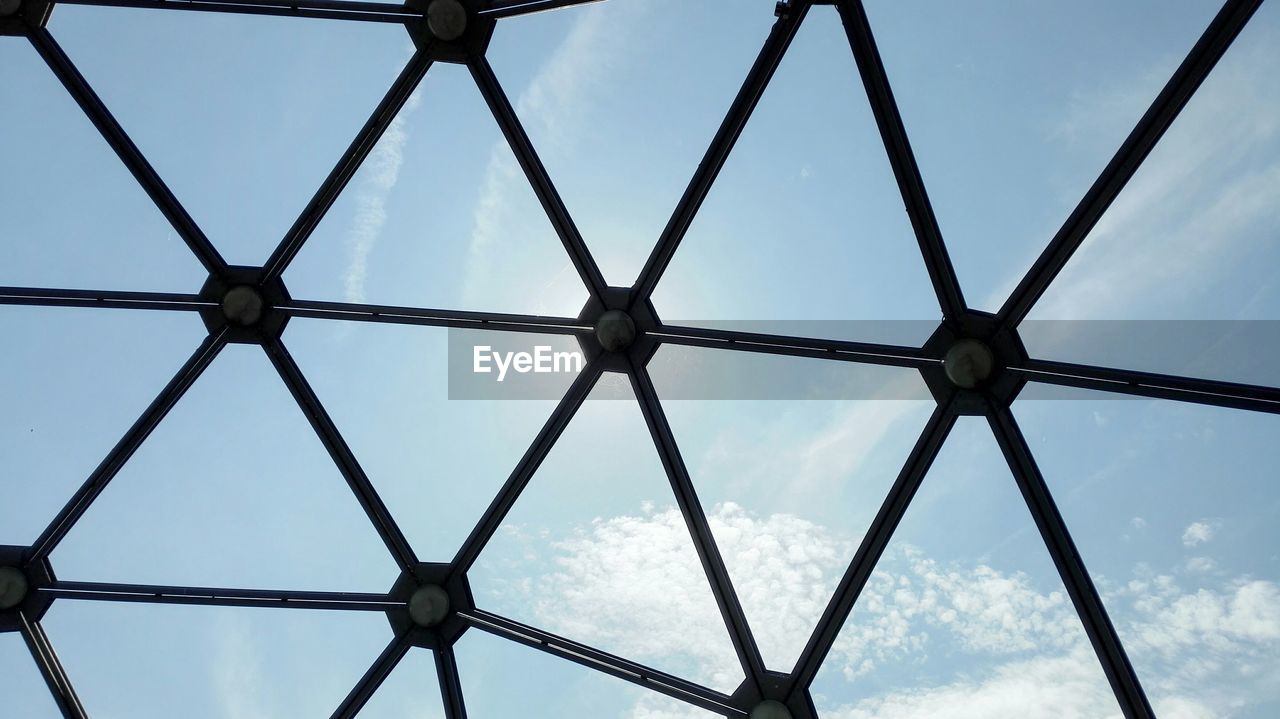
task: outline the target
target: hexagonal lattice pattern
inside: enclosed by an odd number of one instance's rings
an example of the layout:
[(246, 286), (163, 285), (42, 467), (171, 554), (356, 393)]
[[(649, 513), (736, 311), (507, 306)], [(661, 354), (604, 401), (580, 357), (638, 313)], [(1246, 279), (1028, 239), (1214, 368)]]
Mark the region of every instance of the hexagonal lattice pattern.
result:
[[(270, 257), (261, 267), (231, 266), (167, 187), (44, 26), (55, 3), (38, 0), (0, 1), (2, 42), (30, 42), (209, 274), (206, 283), (187, 294), (2, 287), (3, 304), (190, 311), (200, 315), (209, 334), (31, 546), (0, 547), (0, 631), (20, 632), (65, 717), (87, 716), (40, 623), (52, 602), (118, 601), (383, 612), (396, 636), (331, 716), (354, 717), (409, 651), (432, 652), (447, 715), (456, 719), (467, 715), (453, 645), (467, 630), (488, 632), (728, 717), (816, 716), (809, 688), (939, 449), (959, 415), (985, 416), (1035, 521), (1125, 717), (1153, 717), (1148, 700), (1009, 406), (1028, 381), (1273, 413), (1280, 409), (1280, 391), (1271, 388), (1029, 358), (1016, 330), (1259, 6), (1261, 0), (1229, 0), (998, 313), (988, 314), (968, 307), (937, 224), (862, 5), (858, 0), (782, 0), (772, 31), (633, 286), (608, 287), (485, 56), (495, 24), (513, 16), (574, 5), (591, 0), (411, 0), (403, 6), (338, 0), (68, 0), (80, 4), (271, 15), (403, 24), (417, 48), (385, 97)], [(944, 319), (921, 347), (770, 335), (669, 325), (659, 318), (649, 300), (790, 44), (814, 4), (836, 6)], [(912, 368), (921, 372), (937, 405), (791, 672), (767, 671), (646, 366), (662, 343)], [(301, 408), (399, 568), (402, 576), (385, 594), (366, 594), (73, 582), (56, 578), (49, 556), (139, 447), (229, 342), (260, 346)], [(590, 392), (605, 371), (625, 374), (632, 386), (747, 681), (730, 695), (474, 607), (467, 573)], [(434, 63), (457, 63), (467, 67), (591, 298), (579, 317), (547, 317), (300, 300), (292, 297), (280, 278)], [(581, 337), (591, 357), (450, 563), (428, 564), (418, 558), (280, 336), (292, 317), (487, 329), (516, 329)]]

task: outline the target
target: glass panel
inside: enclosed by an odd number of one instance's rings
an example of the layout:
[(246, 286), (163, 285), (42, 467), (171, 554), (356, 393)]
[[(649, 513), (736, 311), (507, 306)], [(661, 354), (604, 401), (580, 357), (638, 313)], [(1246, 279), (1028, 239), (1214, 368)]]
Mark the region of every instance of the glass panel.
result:
[(958, 420), (836, 641), (813, 687), (815, 703), (824, 716), (1018, 719), (1059, 717), (1120, 718), (1119, 708), (1059, 576), (985, 420), (971, 417)]
[(258, 16), (76, 6), (61, 9), (52, 17), (51, 28), (60, 43), (146, 157), (228, 261), (234, 264), (262, 264), (283, 236), (376, 106), (413, 48), (403, 28), (391, 24), (327, 22)]
[(488, 55), (522, 122), (608, 282), (618, 287), (632, 284), (661, 233), (761, 47), (774, 19), (772, 0), (652, 0), (644, 3), (606, 2), (499, 22)]
[[(939, 318), (940, 311), (856, 67), (841, 21), (833, 7), (815, 7), (810, 11), (674, 259), (655, 297), (654, 304), (667, 322), (705, 325), (754, 320), (747, 329), (782, 334), (811, 334), (815, 328), (791, 320), (914, 320)], [(921, 344), (937, 325), (926, 321), (888, 326), (830, 323), (816, 327), (818, 336)]]
[(24, 641), (17, 632), (0, 634), (0, 691), (3, 695), (6, 709), (13, 716), (34, 719), (58, 719), (61, 714), (47, 686)]
[(738, 662), (691, 539), (628, 381), (621, 375), (607, 374), (597, 385), (539, 469), (469, 575), (478, 606), (722, 691), (733, 691), (743, 679)]
[(1280, 713), (1280, 562), (1280, 534), (1275, 521), (1280, 505), (1274, 469), (1280, 462), (1280, 416), (1155, 400), (1117, 399), (1111, 395), (1081, 392), (1074, 401), (1020, 401), (1014, 408), (1082, 555), (1102, 594), (1111, 617), (1158, 716), (1224, 716), (1259, 719)]
[(1010, 3), (994, 0), (975, 2), (871, 0), (867, 12), (931, 200), (970, 306), (995, 312), (1076, 205), (1221, 6), (1216, 0), (1193, 0), (1171, 3), (1159, 0)]
[(587, 300), (586, 291), (556, 233), (466, 68), (438, 62), (434, 66), (300, 253), (287, 278), (294, 296), (353, 302), (569, 316), (576, 316)]
[(94, 717), (189, 717), (193, 719), (240, 717), (326, 717), (337, 707), (391, 638), (385, 617), (381, 613), (121, 603), (69, 600), (56, 602), (45, 619), (46, 628), (87, 711)]
[(194, 313), (4, 306), (0, 308), (0, 332), (7, 340), (0, 356), (0, 485), (6, 500), (0, 503), (0, 544), (31, 544), (198, 346), (206, 333)]
[(231, 344), (220, 354), (98, 498), (52, 556), (61, 578), (88, 581), (344, 591), (387, 591), (398, 575), (398, 569), (305, 417), (259, 347)]
[(455, 648), (463, 685), (468, 715), (477, 719), (500, 719), (517, 715), (531, 719), (558, 719), (562, 717), (599, 717), (603, 719), (710, 719), (714, 714), (568, 661), (485, 632), (473, 630), (464, 635)]
[(0, 177), (0, 285), (34, 287), (197, 292), (206, 273), (30, 44), (17, 38), (0, 43), (0, 96), (4, 96), (5, 135), (22, 140), (6, 143), (4, 167)]
[(1022, 333), (1034, 356), (1247, 382), (1277, 384), (1273, 358), (1280, 347), (1280, 293), (1271, 270), (1280, 259), (1274, 231), (1280, 219), (1280, 26), (1280, 6), (1268, 2), (1261, 7), (1030, 315), (1033, 320), (1062, 320), (1054, 322), (1028, 322)]
[[(790, 671), (935, 405), (917, 371), (819, 360), (664, 346), (649, 365), (670, 423), (767, 666), (777, 671)], [(715, 399), (688, 399), (689, 381), (703, 374), (730, 379)], [(759, 386), (786, 393), (755, 399)]]
[[(450, 562), (557, 404), (552, 400), (451, 400), (447, 392), (449, 345), (470, 336), (480, 341), (561, 344), (566, 340), (529, 334), (466, 332), (439, 328), (307, 320), (291, 322), (285, 338), (294, 356), (421, 560)], [(562, 396), (573, 376), (562, 374), (558, 393)]]
[(359, 719), (446, 719), (438, 683), (433, 653), (424, 649), (410, 649), (365, 706), (358, 714)]

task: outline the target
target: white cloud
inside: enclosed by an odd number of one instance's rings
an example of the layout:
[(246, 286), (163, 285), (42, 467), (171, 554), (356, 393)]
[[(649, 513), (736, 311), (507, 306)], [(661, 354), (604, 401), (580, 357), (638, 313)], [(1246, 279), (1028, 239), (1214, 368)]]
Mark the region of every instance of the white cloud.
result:
[(420, 105), (419, 93), (415, 92), (389, 126), (362, 166), (368, 173), (363, 174), (355, 196), (356, 210), (347, 238), (349, 258), (343, 280), (345, 301), (356, 303), (364, 303), (368, 257), (377, 241), (386, 220), (386, 201), (398, 181), (403, 160), (404, 146), (408, 139), (405, 122)]
[(1186, 527), (1182, 535), (1182, 542), (1185, 547), (1195, 547), (1208, 542), (1212, 540), (1216, 532), (1217, 522), (1207, 521), (1194, 522)]
[(1139, 516), (1135, 516), (1130, 521), (1130, 526), (1136, 530), (1144, 530), (1148, 525), (1147, 521), (1143, 518)]

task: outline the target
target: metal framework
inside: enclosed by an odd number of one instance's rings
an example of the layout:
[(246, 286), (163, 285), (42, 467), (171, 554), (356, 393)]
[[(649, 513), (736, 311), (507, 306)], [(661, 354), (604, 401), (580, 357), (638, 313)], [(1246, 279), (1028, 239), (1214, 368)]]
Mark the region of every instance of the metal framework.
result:
[[(24, 0), (0, 20), (0, 33), (29, 41), (209, 273), (208, 281), (192, 295), (0, 286), (0, 304), (199, 312), (210, 333), (30, 547), (0, 547), (0, 566), (19, 570), (29, 587), (19, 605), (0, 612), (0, 631), (20, 631), (64, 717), (88, 716), (39, 621), (54, 600), (88, 600), (385, 612), (396, 632), (391, 642), (331, 716), (353, 718), (410, 649), (423, 646), (434, 653), (444, 708), (451, 719), (467, 716), (453, 645), (466, 630), (487, 631), (727, 717), (746, 717), (765, 700), (783, 703), (794, 717), (817, 717), (808, 689), (958, 415), (986, 416), (1126, 718), (1147, 719), (1155, 715), (1009, 406), (1028, 381), (1280, 414), (1280, 389), (1030, 358), (1018, 338), (1017, 328), (1252, 16), (1262, 0), (1228, 0), (1037, 261), (994, 316), (967, 307), (906, 133), (861, 0), (782, 0), (772, 30), (633, 287), (609, 288), (484, 55), (495, 21), (591, 0), (410, 0), (404, 5), (338, 0), (57, 0), (71, 4), (286, 16), (403, 24), (418, 49), (263, 267), (229, 266), (45, 28), (53, 2)], [(836, 6), (944, 319), (921, 348), (671, 326), (658, 319), (649, 299), (809, 10), (818, 3)], [(938, 404), (852, 560), (793, 669), (787, 674), (767, 670), (645, 365), (663, 343), (914, 368), (922, 373)], [(227, 343), (260, 344), (309, 421), (403, 573), (386, 595), (89, 583), (57, 580), (49, 563), (50, 553)], [(745, 675), (744, 684), (731, 696), (475, 607), (466, 580), (468, 571), (604, 371), (628, 375)], [(293, 300), (280, 278), (435, 61), (466, 64), (592, 299), (579, 317), (569, 318)], [(421, 563), (279, 336), (286, 321), (292, 317), (576, 335), (591, 348), (587, 363), (449, 564)], [(976, 342), (994, 359), (991, 372), (965, 380), (948, 372), (949, 353)], [(629, 317), (633, 341), (605, 349), (593, 333), (604, 314)], [(444, 613), (424, 619), (418, 601), (424, 587), (446, 598)], [(436, 12), (464, 11), (464, 29), (440, 22)]]

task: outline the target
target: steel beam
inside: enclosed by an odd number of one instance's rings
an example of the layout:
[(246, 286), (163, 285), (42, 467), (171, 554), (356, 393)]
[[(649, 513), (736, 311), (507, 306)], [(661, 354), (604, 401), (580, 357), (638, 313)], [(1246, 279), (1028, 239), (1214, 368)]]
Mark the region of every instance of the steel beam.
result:
[(334, 320), (400, 324), (550, 334), (576, 334), (592, 331), (591, 327), (574, 318), (551, 317), (471, 311), (448, 310), (331, 302), (292, 300), (286, 306), (274, 308), (290, 316)]
[(1228, 0), (1224, 5), (1086, 194), (998, 312), (998, 321), (1004, 326), (1014, 326), (1024, 319), (1140, 166), (1261, 4), (1261, 0)]
[(53, 550), (172, 408), (226, 344), (224, 331), (207, 337), (108, 454), (33, 544), (31, 562), (46, 559)]
[(48, 31), (43, 28), (29, 28), (28, 33), (29, 40), (100, 133), (208, 272), (215, 275), (223, 275), (226, 270), (226, 263), (216, 249), (155, 171)]
[(526, 133), (486, 58), (481, 56), (472, 58), (467, 64), (481, 93), (565, 248), (572, 263), (589, 292), (597, 299), (603, 301), (606, 288), (605, 280)]
[(277, 338), (263, 345), (266, 353), (333, 460), (384, 543), (402, 570), (411, 572), (418, 563), (416, 555), (320, 401), (283, 343)]
[(648, 334), (663, 343), (670, 344), (780, 355), (844, 361), (880, 365), (918, 368), (936, 365), (938, 360), (927, 356), (921, 348), (905, 346), (744, 332), (730, 330), (663, 325)]
[(57, 4), (100, 6), (126, 8), (188, 11), (339, 20), (401, 24), (414, 17), (422, 16), (403, 5), (359, 2), (327, 2), (323, 0), (293, 3), (283, 0), (57, 0)]
[(447, 719), (466, 719), (467, 715), (465, 705), (461, 681), (455, 655), (453, 650), (450, 646), (434, 650), (434, 655), (437, 671), (437, 676), (442, 695), (442, 703)]
[(788, 681), (788, 699), (808, 689), (812, 683), (906, 511), (956, 421), (956, 416), (949, 407), (939, 406), (933, 412), (868, 530), (802, 652)]
[(329, 210), (417, 88), (432, 64), (430, 51), (418, 48), (335, 166), (265, 264), (264, 282), (280, 277)]
[(36, 288), (22, 287), (0, 287), (0, 305), (12, 305), (70, 307), (196, 311), (213, 304), (195, 295), (146, 292)]
[(557, 440), (587, 397), (602, 373), (597, 362), (588, 362), (568, 389), (511, 474), (459, 550), (453, 561), (454, 572), (467, 572), (478, 558), (480, 553), (495, 533)]
[(331, 716), (331, 719), (354, 719), (410, 649), (412, 645), (407, 632), (393, 638)]
[(87, 714), (48, 637), (40, 623), (30, 621), (24, 612), (19, 610), (20, 632), (47, 685), (54, 700), (65, 719), (87, 719)]
[(1021, 374), (1029, 381), (1108, 392), (1271, 413), (1280, 413), (1280, 388), (1270, 387), (1077, 364), (1030, 359), (1023, 367), (1009, 368)]
[(34, 589), (40, 594), (57, 599), (196, 605), (271, 608), (325, 609), (352, 611), (384, 611), (405, 605), (403, 601), (395, 601), (386, 594), (218, 588), (62, 581)]
[(949, 319), (959, 318), (968, 309), (929, 199), (882, 61), (861, 0), (842, 0), (835, 3), (842, 20), (868, 98), (928, 272), (944, 316)]
[(988, 421), (1038, 528), (1112, 687), (1124, 716), (1129, 719), (1153, 719), (1154, 713), (1099, 596), (1026, 442), (1009, 408), (992, 404), (989, 409)]
[(481, 15), (497, 19), (530, 14), (574, 6), (599, 2), (603, 0), (490, 0), (477, 12)]
[(556, 656), (721, 715), (732, 717), (745, 717), (746, 713), (733, 706), (731, 697), (697, 684), (602, 651), (597, 649), (483, 610), (476, 609), (458, 613), (470, 626)]
[(650, 298), (743, 130), (809, 9), (808, 3), (793, 4), (776, 20), (768, 37), (675, 209), (639, 275), (632, 296), (632, 304), (641, 303)]
[(690, 532), (692, 540), (745, 675), (763, 693), (766, 668), (700, 502), (648, 373), (634, 358), (629, 358), (631, 365), (630, 379), (679, 507)]

